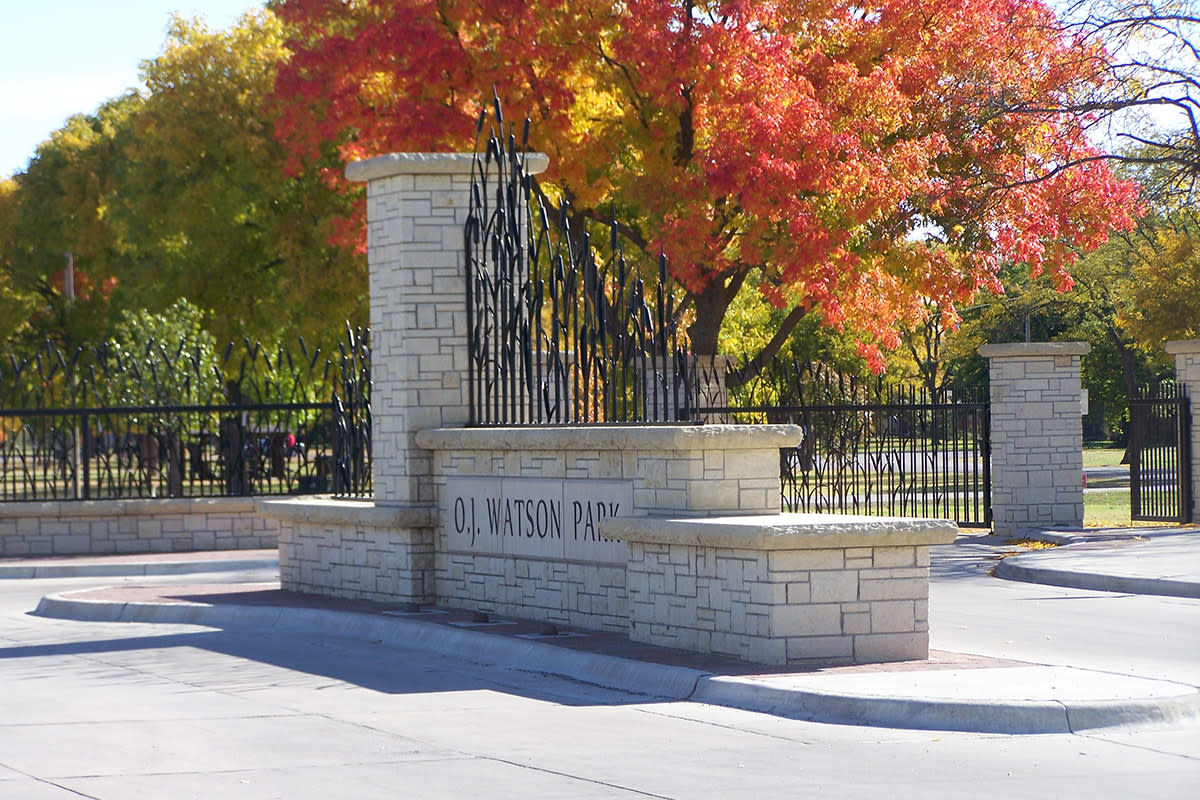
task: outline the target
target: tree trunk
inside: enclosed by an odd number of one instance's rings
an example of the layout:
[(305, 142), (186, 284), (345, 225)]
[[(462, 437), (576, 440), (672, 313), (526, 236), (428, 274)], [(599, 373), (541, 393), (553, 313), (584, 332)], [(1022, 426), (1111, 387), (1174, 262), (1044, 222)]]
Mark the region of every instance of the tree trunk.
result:
[[(693, 353), (714, 356), (717, 352), (719, 335), (722, 322), (737, 291), (729, 292), (729, 285), (720, 280), (714, 280), (705, 286), (700, 292), (690, 294), (695, 310), (695, 319), (688, 328), (688, 335)], [(742, 281), (736, 282), (739, 289)]]
[[(719, 336), (722, 323), (732, 302), (742, 288), (750, 272), (750, 268), (744, 268), (709, 283), (699, 292), (691, 293), (690, 298), (696, 313), (695, 320), (688, 328), (688, 335), (693, 353), (705, 356), (717, 355)], [(737, 388), (756, 377), (782, 349), (792, 332), (807, 313), (807, 309), (797, 306), (790, 311), (763, 349), (749, 358), (742, 368), (730, 370), (726, 376), (726, 388)]]

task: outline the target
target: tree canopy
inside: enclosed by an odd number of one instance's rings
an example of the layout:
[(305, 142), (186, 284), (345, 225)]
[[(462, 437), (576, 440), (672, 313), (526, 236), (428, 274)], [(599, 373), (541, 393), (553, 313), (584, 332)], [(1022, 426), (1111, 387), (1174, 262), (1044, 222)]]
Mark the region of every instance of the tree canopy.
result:
[[(141, 64), (145, 88), (111, 100), (91, 114), (75, 116), (41, 146), (25, 172), (16, 176), (9, 203), (11, 224), (0, 223), (0, 257), (16, 288), (41, 295), (41, 305), (49, 311), (36, 333), (51, 333), (73, 345), (101, 342), (123, 309), (161, 312), (183, 297), (202, 312), (207, 327), (222, 342), (243, 336), (271, 339), (299, 334), (337, 342), (347, 321), (365, 322), (365, 261), (361, 255), (330, 243), (338, 221), (349, 215), (352, 201), (326, 184), (316, 164), (293, 175), (284, 174), (284, 150), (275, 138), (274, 117), (267, 103), (279, 64), (286, 58), (282, 27), (272, 13), (247, 14), (227, 31), (214, 31), (201, 21), (174, 17), (161, 55)], [(80, 327), (81, 308), (62, 297), (64, 253), (72, 253), (80, 275), (109, 288), (112, 302), (93, 326)]]
[(579, 219), (621, 219), (628, 239), (654, 257), (662, 247), (686, 293), (693, 348), (712, 353), (729, 306), (750, 281), (786, 313), (764, 353), (775, 351), (804, 316), (814, 311), (829, 325), (854, 329), (863, 354), (880, 366), (879, 347), (896, 347), (903, 327), (916, 321), (931, 302), (953, 323), (956, 307), (980, 290), (1001, 291), (1001, 266), (1015, 261), (1067, 288), (1072, 260), (1134, 222), (1136, 186), (1116, 178), (1085, 135), (1086, 117), (1053, 110), (1094, 89), (1106, 62), (1102, 47), (1065, 31), (1047, 5), (1029, 0), (890, 0), (874, 4), (801, 0), (633, 0), (617, 4), (595, 0), (280, 0), (274, 7), (289, 29), (291, 56), (278, 75), (275, 98), (294, 171), (326, 156), (334, 145), (344, 161), (394, 150), (459, 150), (470, 147), (480, 102), (495, 89), (507, 107), (532, 118), (536, 147), (552, 155), (545, 190), (558, 212)]
[(1128, 403), (1140, 387), (1170, 375), (1174, 364), (1164, 351), (1164, 342), (1200, 336), (1200, 308), (1194, 300), (1200, 293), (1200, 261), (1195, 248), (1200, 239), (1200, 221), (1186, 194), (1178, 192), (1177, 164), (1155, 160), (1152, 149), (1144, 146), (1121, 152), (1117, 169), (1143, 187), (1145, 212), (1133, 230), (1118, 233), (1096, 250), (1083, 256), (1072, 268), (1073, 291), (1058, 293), (1046, 278), (1031, 280), (1012, 274), (1004, 297), (979, 296), (975, 304), (964, 312), (965, 324), (945, 341), (929, 366), (940, 365), (955, 385), (978, 385), (986, 374), (986, 362), (977, 353), (978, 346), (989, 342), (1047, 341), (1088, 341), (1093, 349), (1082, 360), (1082, 382), (1089, 393), (1091, 410), (1085, 420), (1085, 436), (1121, 440), (1128, 431)]

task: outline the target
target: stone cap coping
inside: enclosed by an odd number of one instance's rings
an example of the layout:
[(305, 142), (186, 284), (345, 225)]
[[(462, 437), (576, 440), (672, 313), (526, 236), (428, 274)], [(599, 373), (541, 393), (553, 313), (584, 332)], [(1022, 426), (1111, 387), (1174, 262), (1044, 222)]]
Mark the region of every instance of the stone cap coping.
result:
[(604, 450), (670, 452), (705, 450), (738, 450), (771, 449), (798, 445), (802, 439), (802, 427), (794, 425), (713, 425), (548, 426), (508, 427), (447, 428), (419, 431), (415, 436), (418, 447), (430, 450), (521, 450), (525, 451)]
[(196, 514), (231, 514), (254, 513), (257, 501), (253, 498), (211, 498), (156, 498), (71, 501), (73, 500), (36, 501), (0, 503), (0, 519), (39, 517), (90, 517), (179, 515)]
[(987, 344), (980, 347), (978, 351), (984, 358), (1079, 356), (1088, 354), (1091, 349), (1091, 344), (1084, 342), (1033, 342), (1031, 343), (1013, 343)]
[(1165, 351), (1169, 354), (1183, 354), (1200, 353), (1200, 339), (1184, 340), (1170, 341), (1165, 344)]
[(378, 506), (372, 501), (341, 499), (326, 497), (305, 497), (271, 500), (258, 500), (259, 512), (264, 516), (284, 522), (297, 523), (340, 525), (356, 525), (378, 528), (429, 528), (435, 525), (433, 508), (422, 506)]
[(737, 517), (680, 518), (652, 517), (607, 518), (601, 522), (599, 532), (604, 537), (632, 542), (757, 550), (798, 550), (858, 547), (891, 547), (953, 543), (958, 533), (957, 524), (951, 520), (823, 514), (784, 513), (786, 514)]
[[(364, 182), (402, 175), (442, 175), (471, 174), (474, 162), (474, 153), (392, 153), (349, 163), (345, 169), (345, 177), (352, 182)], [(524, 157), (527, 174), (539, 174), (549, 167), (549, 157), (542, 153), (526, 153)]]

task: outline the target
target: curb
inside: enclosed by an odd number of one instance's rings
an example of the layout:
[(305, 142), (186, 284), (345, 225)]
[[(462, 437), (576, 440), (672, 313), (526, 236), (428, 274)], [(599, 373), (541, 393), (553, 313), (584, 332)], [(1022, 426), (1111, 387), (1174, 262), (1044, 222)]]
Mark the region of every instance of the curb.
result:
[(932, 698), (869, 696), (829, 691), (819, 692), (755, 685), (738, 678), (712, 677), (703, 680), (693, 700), (821, 722), (835, 722), (892, 728), (1002, 734), (1067, 734), (1102, 728), (1170, 724), (1200, 720), (1200, 693), (1190, 686), (1191, 692), (1162, 698), (1109, 700), (951, 700)]
[(1026, 565), (1020, 563), (1024, 554), (1001, 559), (995, 568), (995, 576), (1006, 579), (1076, 589), (1189, 598), (1200, 598), (1200, 584), (1190, 581), (1183, 581), (1166, 578), (1142, 578)]
[(720, 676), (689, 668), (649, 663), (613, 656), (565, 649), (543, 642), (507, 638), (395, 616), (379, 616), (354, 612), (278, 607), (217, 606), (85, 600), (60, 594), (44, 596), (33, 613), (38, 616), (85, 621), (191, 624), (222, 628), (260, 628), (365, 638), (395, 646), (424, 649), (477, 664), (559, 676), (607, 688), (660, 699), (698, 702), (820, 722), (911, 729), (1014, 734), (1072, 733), (1091, 729), (1200, 720), (1200, 692), (1193, 687), (1148, 679), (1133, 679), (1156, 684), (1180, 693), (1156, 698), (1112, 700), (989, 700), (881, 696), (774, 686), (748, 678)]
[(1066, 546), (1089, 542), (1083, 531), (1068, 529), (1057, 530), (1053, 529), (1030, 528), (1017, 530), (1015, 538), (1042, 542), (1059, 546)]
[(1063, 707), (1056, 703), (1036, 703), (1032, 702), (999, 704), (987, 701), (950, 702), (927, 699), (872, 697), (866, 702), (862, 696), (789, 690), (766, 686), (753, 686), (726, 678), (715, 677), (707, 680), (695, 700), (791, 717), (893, 728), (1012, 734), (1070, 733)]
[(36, 579), (78, 577), (129, 577), (181, 575), (208, 572), (247, 571), (259, 569), (278, 569), (279, 563), (277, 558), (263, 559), (239, 559), (223, 561), (176, 561), (150, 562), (55, 564), (0, 564), (0, 579)]

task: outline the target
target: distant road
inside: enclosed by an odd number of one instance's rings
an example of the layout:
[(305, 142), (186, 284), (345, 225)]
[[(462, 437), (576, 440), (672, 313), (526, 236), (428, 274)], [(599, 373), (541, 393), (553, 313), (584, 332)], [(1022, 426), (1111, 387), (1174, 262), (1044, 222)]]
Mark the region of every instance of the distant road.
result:
[(1129, 465), (1118, 465), (1116, 466), (1107, 466), (1085, 467), (1084, 472), (1089, 486), (1102, 482), (1108, 488), (1125, 487), (1129, 486)]

